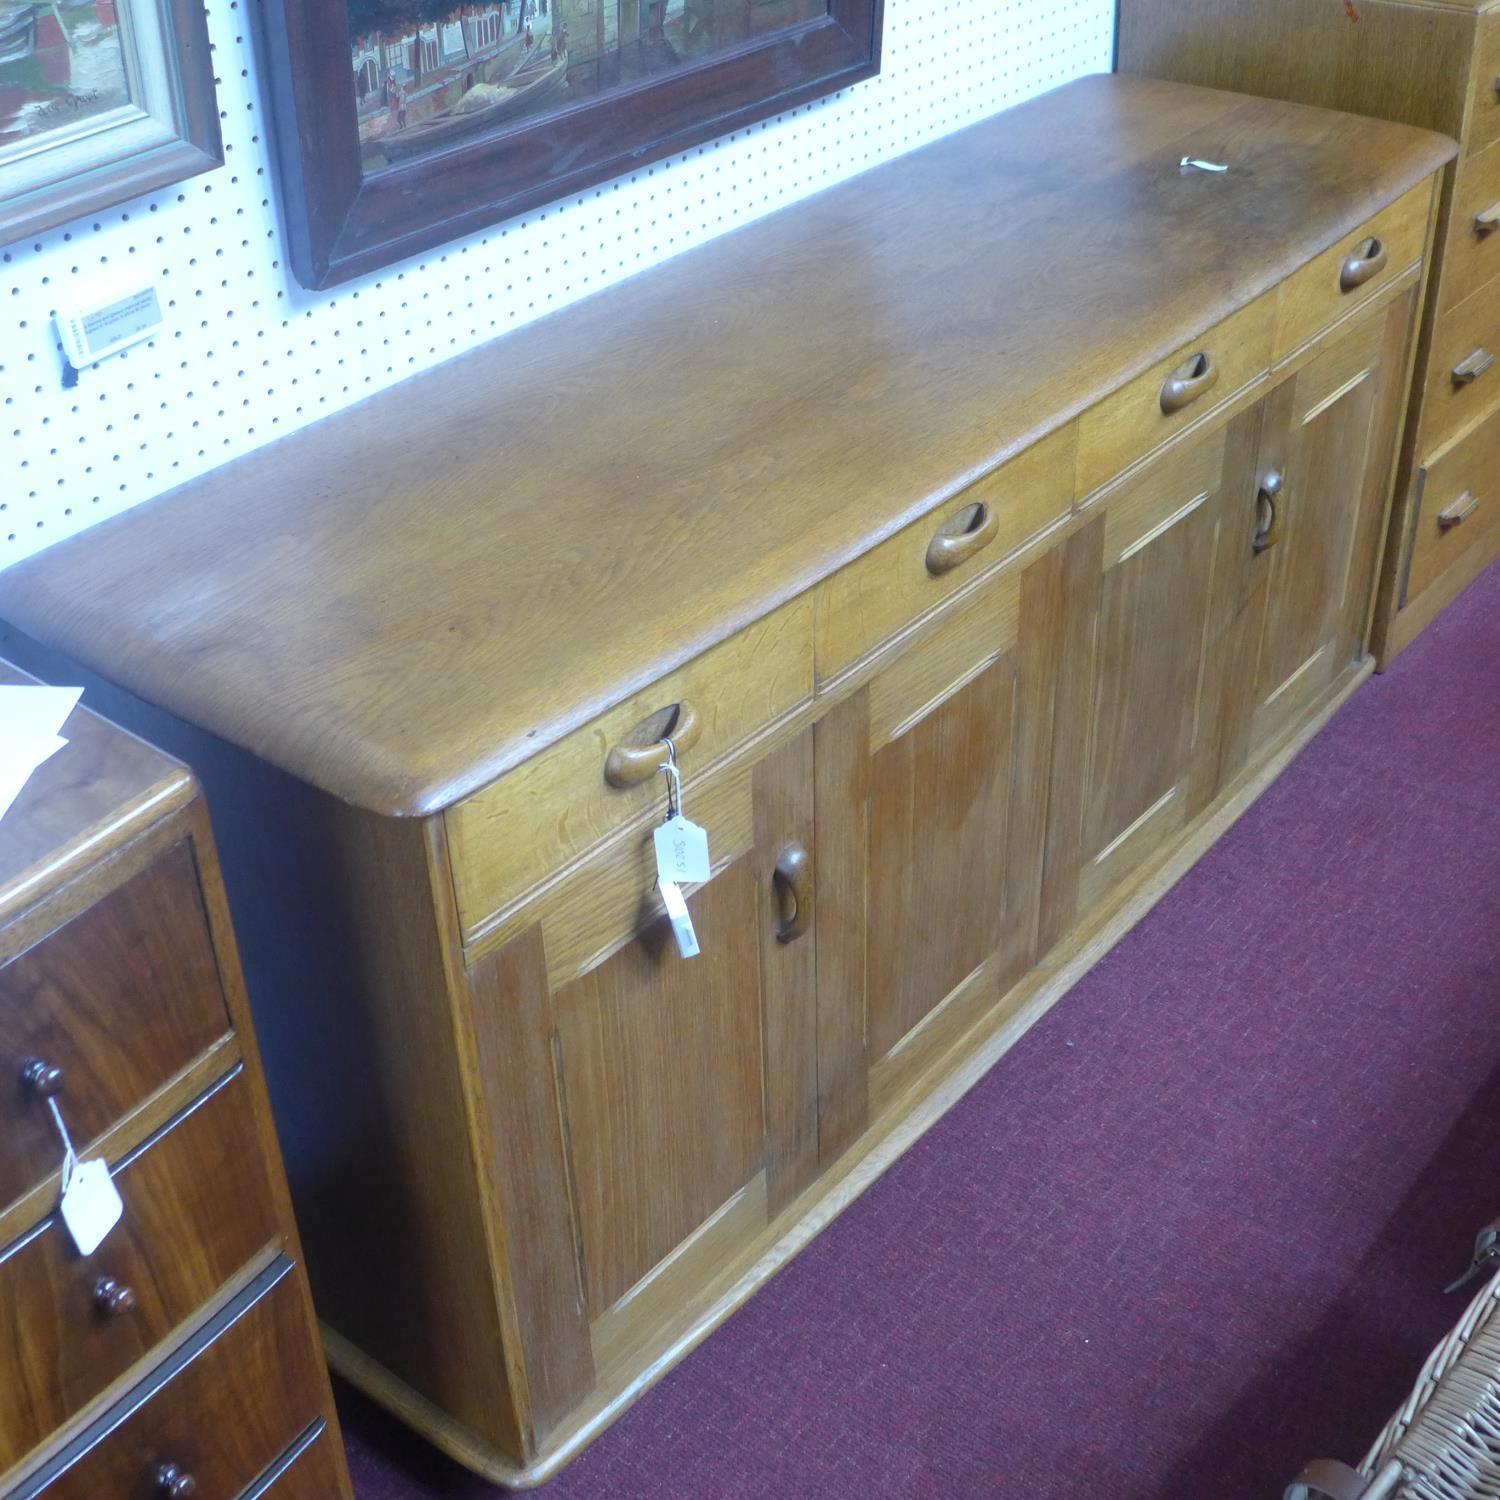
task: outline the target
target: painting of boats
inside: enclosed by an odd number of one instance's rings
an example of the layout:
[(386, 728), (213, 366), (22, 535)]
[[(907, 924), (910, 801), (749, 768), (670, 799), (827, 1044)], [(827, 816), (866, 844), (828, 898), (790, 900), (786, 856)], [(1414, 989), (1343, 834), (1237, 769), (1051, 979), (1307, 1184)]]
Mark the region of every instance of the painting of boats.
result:
[(129, 95), (123, 51), (113, 5), (105, 0), (0, 0), (0, 155), (8, 148), (32, 150), (56, 130), (74, 131), (80, 123), (106, 113), (127, 102)]

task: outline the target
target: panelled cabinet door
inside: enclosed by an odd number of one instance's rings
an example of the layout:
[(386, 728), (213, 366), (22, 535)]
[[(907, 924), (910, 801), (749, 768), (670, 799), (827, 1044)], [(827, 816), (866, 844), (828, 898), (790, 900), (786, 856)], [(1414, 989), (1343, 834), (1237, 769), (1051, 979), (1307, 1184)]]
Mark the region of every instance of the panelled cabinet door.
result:
[(1416, 296), (1416, 289), (1353, 321), (1346, 331), (1269, 395), (1257, 480), (1259, 513), (1254, 532), (1263, 615), (1255, 666), (1252, 738), (1257, 745), (1278, 733), (1332, 685), (1339, 674), (1362, 655), (1385, 506), (1399, 428), (1404, 352)]
[(1227, 640), (1234, 624), (1239, 586), (1233, 554), (1235, 504), (1252, 466), (1261, 413), (1254, 407), (1227, 425), (1174, 449), (1099, 498), (1093, 519), (1070, 543), (1079, 554), (1080, 585), (1069, 600), (1070, 625), (1057, 714), (1041, 936), (1044, 950), (1183, 827), (1209, 799), (1219, 777)]
[(1045, 763), (1051, 716), (1051, 686), (1043, 667), (1047, 637), (1060, 623), (1062, 548), (1029, 569), (992, 579), (956, 612), (816, 725), (820, 901), (818, 1058), (821, 1158), (834, 1159), (925, 1062), (981, 1010), (993, 1006), (1032, 959), (1040, 862), (1040, 800), (1017, 795)]
[(682, 958), (657, 895), (649, 829), (598, 854), (538, 901), (535, 921), (469, 970), (482, 1030), (492, 1032), (485, 1083), (491, 1119), (535, 1427), (540, 1431), (567, 1411), (630, 1345), (636, 1328), (649, 1329), (705, 1283), (727, 1251), (740, 1248), (812, 1178), (817, 1162), (812, 738), (809, 730), (753, 766), (735, 767), (694, 788), (685, 810), (708, 830), (714, 876), (687, 896), (701, 953)]

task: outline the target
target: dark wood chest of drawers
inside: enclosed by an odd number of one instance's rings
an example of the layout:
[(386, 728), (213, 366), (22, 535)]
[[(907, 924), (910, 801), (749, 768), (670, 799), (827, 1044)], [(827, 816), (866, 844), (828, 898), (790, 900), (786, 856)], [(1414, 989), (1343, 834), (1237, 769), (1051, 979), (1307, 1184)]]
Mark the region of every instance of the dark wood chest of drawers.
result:
[[(280, 1500), (332, 1500), (350, 1494), (342, 1453), (204, 803), (185, 767), (80, 708), (64, 730), (70, 743), (39, 770), (0, 824), (0, 1301), (7, 1327), (0, 1358), (0, 1496), (41, 1500), (227, 1500), (272, 1493)], [(54, 1109), (82, 1159), (104, 1158), (124, 1205), (123, 1217), (91, 1255), (80, 1255), (57, 1211), (64, 1152)], [(27, 680), (0, 662), (0, 684)]]

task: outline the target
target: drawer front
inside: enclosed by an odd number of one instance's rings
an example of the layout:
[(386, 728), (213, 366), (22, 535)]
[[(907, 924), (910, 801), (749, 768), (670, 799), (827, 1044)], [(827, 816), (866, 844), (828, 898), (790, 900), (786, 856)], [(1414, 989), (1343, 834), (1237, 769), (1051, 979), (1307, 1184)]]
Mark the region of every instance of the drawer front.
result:
[(1500, 142), (1466, 159), (1459, 166), (1442, 275), (1440, 299), (1443, 309), (1455, 308), (1500, 274)]
[(1492, 12), (1480, 20), (1473, 94), (1467, 141), (1468, 150), (1473, 154), (1500, 138), (1500, 12)]
[(1076, 431), (1070, 426), (1048, 435), (925, 517), (838, 572), (816, 590), (817, 670), (819, 685), (828, 683), (890, 638), (1002, 562), (1019, 547), (1066, 518), (1072, 510)]
[(1080, 499), (1089, 496), (1137, 460), (1232, 397), (1269, 369), (1277, 309), (1275, 291), (1244, 307), (1190, 343), (1186, 344), (1083, 415), (1079, 422), (1077, 488)]
[(1433, 192), (1433, 180), (1427, 179), (1293, 274), (1282, 286), (1275, 344), (1277, 360), (1299, 347), (1324, 328), (1376, 294), (1423, 256)]
[(150, 1097), (202, 1053), (229, 1033), (230, 1025), (190, 846), (184, 842), (0, 969), (0, 1208), (10, 1203), (58, 1169), (62, 1154), (45, 1100), (21, 1079), (33, 1059), (61, 1072), (56, 1099), (75, 1143), (81, 1149)]
[(1420, 440), (1424, 451), (1433, 451), (1445, 445), (1449, 440), (1500, 401), (1500, 287), (1481, 289), (1459, 306), (1438, 315), (1432, 342)]
[(319, 1421), (242, 1496), (239, 1500), (337, 1500), (350, 1494), (343, 1455), (326, 1424)]
[(1500, 522), (1500, 414), (1496, 415), (1420, 469), (1421, 498), (1404, 598), (1415, 599), (1466, 551), (1490, 535)]
[(632, 818), (665, 804), (666, 780), (657, 767), (663, 753), (653, 747), (665, 732), (679, 740), (678, 764), (687, 777), (810, 698), (812, 691), (812, 600), (798, 599), (638, 694), (447, 812), (445, 822), (461, 921), (466, 937), (476, 934), (498, 910)]
[(0, 1306), (6, 1309), (5, 1401), (0, 1404), (0, 1473), (15, 1465), (200, 1308), (276, 1234), (275, 1212), (259, 1152), (249, 1088), (238, 1072), (115, 1168), (115, 1180), (126, 1206), (122, 1220), (90, 1258), (79, 1257), (55, 1215), (0, 1255)]
[(161, 1500), (164, 1468), (192, 1479), (194, 1500), (236, 1500), (323, 1414), (327, 1380), (292, 1263), (282, 1256), (191, 1340), (85, 1430), (52, 1463), (20, 1484), (14, 1500)]

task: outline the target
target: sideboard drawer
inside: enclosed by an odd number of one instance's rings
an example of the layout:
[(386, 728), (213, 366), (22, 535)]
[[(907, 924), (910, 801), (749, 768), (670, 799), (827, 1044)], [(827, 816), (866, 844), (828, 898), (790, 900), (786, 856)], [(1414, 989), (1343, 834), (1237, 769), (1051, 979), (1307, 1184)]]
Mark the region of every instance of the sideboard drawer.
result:
[(1420, 473), (1420, 501), (1405, 593), (1407, 598), (1415, 598), (1465, 552), (1500, 525), (1500, 412), (1434, 459)]
[(1500, 142), (1462, 161), (1459, 165), (1441, 284), (1440, 301), (1443, 309), (1452, 309), (1500, 274)]
[(1462, 304), (1438, 315), (1432, 339), (1421, 435), (1422, 450), (1428, 453), (1444, 445), (1466, 426), (1500, 401), (1500, 297), (1488, 288), (1482, 288)]
[(0, 968), (0, 1208), (31, 1189), (60, 1167), (61, 1151), (44, 1094), (52, 1088), (75, 1144), (80, 1150), (150, 1097), (231, 1030), (190, 846), (183, 841), (72, 920)]
[(1471, 153), (1478, 151), (1500, 138), (1500, 12), (1492, 11), (1481, 19), (1467, 145)]
[(1077, 491), (1080, 500), (1088, 497), (1130, 465), (1226, 401), (1269, 370), (1277, 309), (1276, 293), (1264, 295), (1172, 353), (1087, 412), (1079, 420)]
[(1017, 548), (1067, 517), (1072, 511), (1076, 431), (1071, 424), (1052, 433), (834, 575), (817, 589), (817, 676), (820, 685), (828, 683), (887, 640), (1000, 563)]
[(1421, 259), (1425, 246), (1433, 190), (1430, 179), (1415, 187), (1290, 277), (1281, 288), (1274, 356), (1277, 360), (1299, 347), (1324, 328), (1365, 301)]
[(342, 1493), (343, 1476), (342, 1457), (325, 1423), (320, 1421), (297, 1441), (292, 1448), (241, 1496), (239, 1500), (324, 1500)]
[(55, 1214), (0, 1255), (0, 1307), (6, 1308), (10, 1390), (0, 1406), (0, 1473), (15, 1465), (200, 1308), (276, 1234), (276, 1214), (255, 1140), (253, 1109), (241, 1070), (113, 1169), (125, 1207), (124, 1217), (91, 1257), (79, 1257)]
[(167, 1491), (164, 1470), (189, 1478), (195, 1500), (236, 1500), (321, 1416), (325, 1380), (292, 1262), (279, 1256), (248, 1288), (148, 1377), (81, 1432), (52, 1461), (20, 1483), (10, 1500), (156, 1500)]
[(790, 603), (637, 694), (444, 814), (461, 924), (468, 937), (510, 901), (646, 809), (665, 806), (666, 778), (659, 772), (661, 735), (673, 735), (683, 776), (691, 775), (812, 697), (812, 600), (805, 596)]

